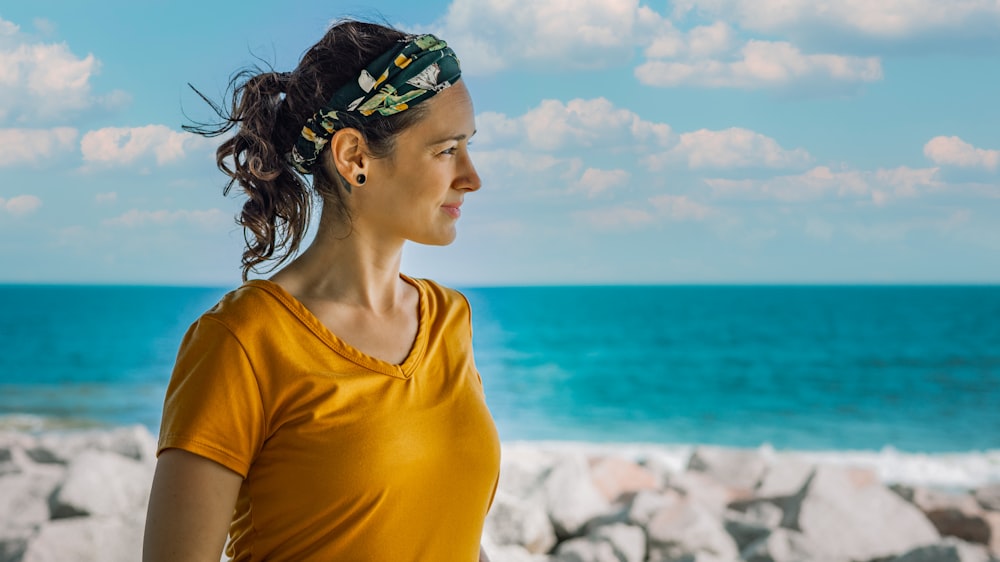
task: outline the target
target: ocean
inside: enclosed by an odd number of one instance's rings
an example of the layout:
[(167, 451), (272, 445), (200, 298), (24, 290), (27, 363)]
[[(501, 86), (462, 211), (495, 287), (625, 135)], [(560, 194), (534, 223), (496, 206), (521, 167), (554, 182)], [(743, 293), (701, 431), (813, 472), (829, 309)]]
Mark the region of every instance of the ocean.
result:
[[(472, 304), (476, 360), (501, 437), (506, 441), (583, 441), (591, 443), (653, 443), (679, 447), (703, 444), (802, 451), (820, 455), (841, 454), (948, 459), (978, 467), (981, 479), (1000, 480), (1000, 286), (626, 286), (618, 287), (527, 287), (462, 289)], [(0, 428), (39, 425), (62, 427), (140, 423), (157, 431), (163, 395), (180, 339), (190, 323), (219, 299), (226, 289), (212, 288), (0, 285)]]

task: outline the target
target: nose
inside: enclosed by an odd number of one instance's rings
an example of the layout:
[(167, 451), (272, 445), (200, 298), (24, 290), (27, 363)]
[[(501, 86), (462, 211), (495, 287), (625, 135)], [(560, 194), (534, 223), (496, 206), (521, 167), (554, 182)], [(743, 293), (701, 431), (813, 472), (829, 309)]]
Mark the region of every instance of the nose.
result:
[(473, 192), (479, 190), (482, 185), (481, 179), (477, 172), (470, 156), (467, 150), (461, 152), (463, 160), (458, 188), (467, 191)]

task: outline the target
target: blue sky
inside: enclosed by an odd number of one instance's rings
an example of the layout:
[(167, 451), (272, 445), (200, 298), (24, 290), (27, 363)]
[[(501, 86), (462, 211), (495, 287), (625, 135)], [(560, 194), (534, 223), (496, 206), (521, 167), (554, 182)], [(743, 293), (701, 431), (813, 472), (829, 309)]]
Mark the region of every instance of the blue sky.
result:
[(378, 13), (356, 2), (106, 2), (94, 4), (39, 0), (7, 4), (0, 16), (0, 282), (186, 284), (226, 286), (238, 283), (242, 234), (232, 221), (241, 201), (222, 197), (223, 176), (214, 168), (214, 142), (181, 132), (187, 117), (208, 118), (207, 110), (187, 88), (188, 81), (219, 100), (231, 73), (260, 59), (286, 71), (337, 16), (380, 16), (405, 30), (435, 32), (457, 49), (476, 106), (478, 134), (471, 149), (485, 186), (466, 200), (457, 243), (445, 248), (408, 246), (403, 270), (456, 285), (659, 283), (999, 283), (1000, 271), (1000, 4), (992, 0), (681, 0), (672, 3), (622, 0), (467, 0), (380, 3)]

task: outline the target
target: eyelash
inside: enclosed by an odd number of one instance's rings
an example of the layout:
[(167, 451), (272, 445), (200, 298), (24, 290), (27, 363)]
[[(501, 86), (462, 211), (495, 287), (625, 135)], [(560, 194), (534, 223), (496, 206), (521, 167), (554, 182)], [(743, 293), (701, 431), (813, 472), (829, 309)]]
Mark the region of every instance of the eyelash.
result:
[[(459, 147), (457, 146), (456, 146), (448, 148), (440, 153), (442, 155), (454, 155), (456, 151), (457, 151)], [(466, 144), (466, 149), (472, 145), (472, 141), (467, 141)]]

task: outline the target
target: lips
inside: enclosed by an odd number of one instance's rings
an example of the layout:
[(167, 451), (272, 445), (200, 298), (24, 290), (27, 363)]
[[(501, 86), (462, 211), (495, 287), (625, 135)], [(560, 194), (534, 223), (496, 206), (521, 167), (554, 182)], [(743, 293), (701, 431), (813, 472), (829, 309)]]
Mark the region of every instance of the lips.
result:
[(463, 202), (457, 202), (455, 203), (442, 205), (441, 209), (448, 214), (454, 218), (458, 218), (461, 214), (460, 208)]

